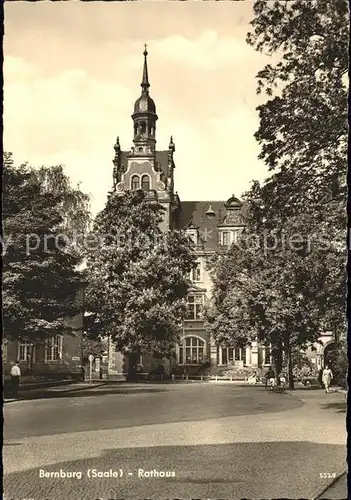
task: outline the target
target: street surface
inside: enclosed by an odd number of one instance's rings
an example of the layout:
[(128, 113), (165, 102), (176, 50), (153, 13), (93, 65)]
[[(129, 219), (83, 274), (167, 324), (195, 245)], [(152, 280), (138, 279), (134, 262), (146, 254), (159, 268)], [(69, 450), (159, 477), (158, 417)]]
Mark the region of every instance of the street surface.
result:
[[(54, 393), (43, 399), (12, 402), (4, 405), (4, 446), (3, 451), (5, 500), (42, 500), (183, 499), (222, 499), (303, 498), (316, 499), (332, 481), (327, 475), (340, 474), (346, 469), (346, 404), (344, 395), (337, 393), (326, 394), (320, 390), (298, 390), (293, 393), (273, 393), (261, 387), (227, 384), (219, 385), (202, 383), (176, 384), (121, 384), (117, 383), (65, 394)], [(48, 472), (76, 472), (73, 478), (45, 477)], [(146, 477), (154, 470), (168, 472), (172, 477)], [(105, 473), (104, 477), (88, 477), (88, 471), (93, 469), (95, 476)]]

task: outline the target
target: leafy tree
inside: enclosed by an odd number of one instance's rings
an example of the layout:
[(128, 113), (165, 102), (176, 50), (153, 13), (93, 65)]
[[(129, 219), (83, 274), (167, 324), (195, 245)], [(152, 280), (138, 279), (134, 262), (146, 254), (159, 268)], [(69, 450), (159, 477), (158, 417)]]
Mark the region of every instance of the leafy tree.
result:
[(347, 351), (347, 343), (345, 339), (340, 339), (335, 345), (334, 349), (330, 350), (325, 361), (330, 367), (332, 370), (334, 379), (336, 383), (346, 388), (347, 384), (347, 376), (349, 364), (348, 360)]
[[(260, 125), (255, 136), (261, 146), (261, 156), (272, 173), (264, 183), (254, 182), (245, 199), (248, 208), (247, 235), (255, 237), (256, 247), (232, 251), (213, 269), (218, 278), (214, 286), (215, 308), (210, 319), (217, 329), (217, 336), (229, 335), (236, 340), (243, 330), (249, 339), (255, 338), (272, 344), (277, 371), (281, 370), (283, 350), (287, 360), (290, 388), (294, 388), (293, 377), (293, 351), (316, 341), (322, 331), (331, 330), (337, 338), (342, 335), (345, 328), (344, 309), (344, 215), (347, 141), (347, 92), (346, 79), (348, 64), (348, 6), (346, 0), (298, 0), (294, 2), (275, 2), (256, 0), (254, 6), (255, 17), (251, 23), (253, 30), (246, 39), (256, 50), (268, 53), (276, 63), (266, 65), (258, 74), (258, 93), (265, 92), (269, 100), (258, 108)], [(228, 274), (233, 279), (223, 287), (219, 280)], [(225, 331), (226, 321), (230, 326)]]
[[(293, 390), (293, 364), (292, 353), (294, 349), (301, 349), (317, 341), (320, 335), (332, 322), (325, 313), (326, 293), (324, 281), (329, 275), (329, 269), (324, 265), (329, 251), (316, 249), (303, 255), (291, 247), (282, 248), (278, 246), (273, 250), (271, 233), (262, 233), (260, 245), (249, 247), (248, 233), (218, 261), (212, 271), (214, 284), (212, 309), (207, 314), (210, 330), (218, 342), (225, 341), (233, 345), (241, 345), (245, 342), (251, 342), (256, 339), (272, 346), (277, 376), (282, 368), (282, 353), (285, 352), (290, 386)], [(264, 247), (265, 241), (270, 243), (271, 250), (267, 252)], [(281, 238), (277, 240), (281, 245)]]
[(91, 227), (92, 221), (90, 211), (90, 196), (80, 190), (79, 183), (77, 187), (72, 186), (70, 180), (64, 173), (62, 165), (48, 167), (43, 166), (33, 171), (33, 173), (41, 184), (43, 193), (47, 192), (51, 194), (61, 195), (62, 199), (59, 203), (59, 207), (62, 219), (60, 226), (67, 242), (67, 246), (71, 252), (75, 252), (79, 256), (84, 257), (86, 253), (86, 236)]
[(88, 358), (91, 354), (95, 357), (99, 357), (103, 355), (103, 354), (107, 349), (107, 342), (99, 339), (92, 339), (90, 338), (86, 335), (83, 336), (83, 341), (82, 345), (83, 349), (83, 362), (87, 362)]
[(178, 339), (186, 309), (185, 298), (190, 287), (189, 274), (195, 262), (188, 240), (183, 233), (176, 231), (163, 233), (160, 229), (163, 213), (162, 206), (156, 202), (148, 200), (142, 190), (121, 195), (111, 194), (105, 208), (96, 219), (94, 232), (91, 236), (93, 244), (88, 258), (87, 276), (88, 286), (86, 292), (87, 307), (90, 313), (90, 336), (94, 338), (109, 336), (115, 344), (117, 350), (129, 352), (130, 377), (135, 370), (137, 355), (143, 351), (152, 351), (158, 355), (170, 355), (170, 345)]
[[(64, 219), (65, 210), (73, 201), (76, 193), (78, 200), (85, 199), (83, 193), (70, 187), (68, 178), (64, 176), (62, 169), (46, 167), (38, 171), (26, 165), (15, 167), (11, 153), (4, 153), (4, 168), (3, 177), (4, 183), (3, 202), (3, 308), (4, 335), (11, 340), (24, 339), (33, 343), (64, 332), (72, 332), (67, 324), (67, 318), (82, 310), (82, 305), (78, 299), (83, 280), (77, 268), (81, 261), (79, 253), (70, 251), (67, 240), (59, 234), (64, 234), (66, 225)], [(61, 179), (61, 189), (52, 190), (43, 185), (42, 175), (45, 172), (49, 178), (54, 171), (57, 179)], [(89, 215), (86, 211), (86, 221)]]
[[(276, 64), (267, 64), (257, 75), (259, 93), (264, 92), (271, 98), (259, 107), (260, 126), (255, 136), (261, 146), (260, 157), (275, 174), (270, 189), (278, 190), (278, 196), (271, 200), (269, 213), (273, 213), (274, 217), (284, 209), (284, 218), (293, 215), (296, 210), (321, 214), (324, 221), (331, 202), (335, 208), (344, 203), (345, 193), (347, 141), (348, 132), (347, 115), (347, 87), (349, 26), (348, 17), (348, 2), (344, 0), (297, 0), (293, 2), (272, 2), (265, 0), (256, 0), (254, 4), (255, 16), (251, 23), (253, 29), (248, 35), (247, 40), (257, 51), (264, 52), (276, 59)], [(283, 189), (289, 183), (289, 190)], [(333, 210), (334, 217), (339, 211)]]
[(309, 377), (316, 374), (315, 368), (311, 361), (306, 355), (305, 353), (298, 350), (294, 350), (292, 354), (293, 374), (295, 379), (299, 380), (305, 377)]

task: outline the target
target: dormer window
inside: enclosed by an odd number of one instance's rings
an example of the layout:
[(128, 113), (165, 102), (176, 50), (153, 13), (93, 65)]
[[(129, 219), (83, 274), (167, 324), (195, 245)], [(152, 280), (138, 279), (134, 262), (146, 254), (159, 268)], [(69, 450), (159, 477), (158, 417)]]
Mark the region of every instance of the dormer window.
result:
[(197, 234), (197, 230), (195, 229), (189, 229), (188, 231), (187, 229), (187, 234), (190, 240), (196, 245), (197, 245), (197, 239), (198, 235)]
[(212, 205), (210, 205), (206, 213), (206, 216), (209, 218), (213, 218), (217, 215), (216, 214), (213, 210), (211, 206)]
[(238, 242), (239, 234), (239, 230), (237, 229), (222, 229), (219, 233), (219, 244), (225, 246), (229, 246)]

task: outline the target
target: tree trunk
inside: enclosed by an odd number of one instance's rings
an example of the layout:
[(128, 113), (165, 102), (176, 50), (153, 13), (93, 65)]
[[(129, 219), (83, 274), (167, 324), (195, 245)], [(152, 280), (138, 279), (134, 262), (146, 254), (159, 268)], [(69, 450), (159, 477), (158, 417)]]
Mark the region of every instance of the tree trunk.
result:
[(294, 385), (293, 368), (292, 355), (291, 348), (290, 344), (288, 344), (286, 349), (287, 363), (288, 381), (290, 390), (294, 390), (295, 389)]
[(282, 370), (282, 354), (281, 350), (277, 346), (272, 352), (275, 376), (276, 386), (280, 386), (280, 374)]
[(129, 381), (133, 381), (136, 380), (137, 376), (137, 366), (139, 354), (138, 351), (133, 350), (129, 353), (128, 358), (128, 377), (127, 377)]
[(30, 375), (31, 374), (33, 373), (33, 360), (35, 344), (33, 343), (30, 348), (30, 355), (28, 367)]

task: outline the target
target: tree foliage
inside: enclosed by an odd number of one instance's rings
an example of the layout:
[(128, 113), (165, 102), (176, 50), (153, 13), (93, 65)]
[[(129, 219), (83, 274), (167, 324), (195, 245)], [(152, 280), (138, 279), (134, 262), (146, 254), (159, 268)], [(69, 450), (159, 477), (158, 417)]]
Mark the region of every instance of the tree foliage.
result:
[(260, 157), (271, 171), (270, 177), (263, 183), (255, 181), (244, 197), (248, 209), (247, 228), (240, 243), (214, 265), (214, 306), (207, 316), (212, 332), (218, 339), (236, 343), (245, 335), (248, 342), (255, 338), (272, 345), (278, 370), (282, 367), (281, 353), (285, 352), (288, 363), (290, 385), (293, 389), (293, 352), (317, 341), (321, 332), (330, 331), (337, 337), (342, 336), (345, 329), (344, 299), (345, 295), (344, 246), (347, 133), (347, 91), (345, 77), (348, 66), (348, 7), (345, 0), (297, 0), (293, 2), (275, 2), (256, 0), (254, 4), (254, 18), (246, 41), (257, 50), (266, 52), (278, 61), (267, 65), (258, 74), (258, 93), (266, 92), (268, 100), (258, 108), (260, 124), (255, 136), (261, 147)]
[[(71, 251), (66, 241), (57, 236), (65, 232), (67, 216), (66, 208), (72, 203), (76, 196), (78, 200), (85, 199), (85, 195), (78, 190), (71, 188), (69, 180), (59, 167), (46, 167), (38, 171), (27, 165), (15, 166), (10, 152), (4, 154), (3, 226), (3, 311), (4, 335), (8, 338), (16, 340), (23, 339), (34, 342), (69, 330), (67, 319), (83, 309), (77, 295), (82, 286), (82, 278), (76, 267), (82, 262), (79, 253)], [(57, 180), (61, 180), (61, 187), (54, 190), (45, 188), (42, 177), (44, 171), (49, 178), (54, 173)], [(71, 212), (70, 224), (74, 226), (74, 218)], [(86, 220), (89, 214), (85, 211)]]
[(346, 0), (298, 0), (294, 2), (272, 2), (264, 0), (256, 0), (254, 7), (255, 16), (251, 24), (253, 29), (248, 35), (247, 41), (256, 49), (277, 57), (278, 63), (266, 65), (258, 74), (258, 93), (265, 91), (270, 98), (258, 108), (260, 124), (256, 137), (262, 147), (260, 156), (271, 170), (278, 170), (276, 181), (289, 180), (290, 189), (278, 198), (272, 208), (283, 200), (289, 202), (290, 208), (299, 207), (301, 194), (306, 202), (303, 207), (306, 211), (308, 201), (314, 208), (334, 200), (338, 202), (345, 192), (347, 141), (348, 127), (347, 120), (348, 24), (348, 4)]
[(107, 342), (99, 339), (92, 339), (85, 335), (84, 334), (82, 345), (82, 354), (83, 362), (87, 362), (90, 354), (95, 357), (99, 357), (103, 355), (107, 350)]
[(87, 307), (93, 319), (89, 330), (91, 337), (110, 335), (118, 350), (126, 349), (132, 352), (137, 351), (150, 350), (158, 354), (168, 354), (170, 346), (178, 337), (186, 310), (185, 298), (190, 287), (189, 274), (195, 263), (188, 240), (183, 233), (176, 231), (162, 233), (159, 227), (163, 216), (163, 210), (160, 204), (148, 200), (142, 191), (124, 193), (123, 197), (115, 194), (110, 195), (106, 207), (97, 217), (92, 238), (96, 241), (90, 251), (87, 270), (88, 286), (86, 292)]

